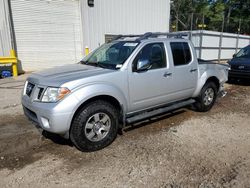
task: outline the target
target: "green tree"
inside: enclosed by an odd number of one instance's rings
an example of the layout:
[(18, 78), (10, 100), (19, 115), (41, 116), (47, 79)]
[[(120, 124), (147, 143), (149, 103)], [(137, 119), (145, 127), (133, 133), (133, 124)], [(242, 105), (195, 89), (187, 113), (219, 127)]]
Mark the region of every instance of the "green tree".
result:
[(208, 17), (208, 29), (216, 31), (221, 31), (224, 24), (223, 22), (225, 10), (225, 3), (222, 1), (217, 1), (213, 3), (212, 3), (209, 8), (210, 10), (209, 14), (207, 15)]
[(192, 28), (193, 30), (198, 29), (202, 29), (198, 27), (204, 23), (206, 25), (205, 29), (217, 31), (221, 31), (222, 30), (226, 32), (250, 34), (250, 0), (173, 0), (171, 4), (171, 26), (174, 26), (171, 31), (176, 31), (189, 30)]

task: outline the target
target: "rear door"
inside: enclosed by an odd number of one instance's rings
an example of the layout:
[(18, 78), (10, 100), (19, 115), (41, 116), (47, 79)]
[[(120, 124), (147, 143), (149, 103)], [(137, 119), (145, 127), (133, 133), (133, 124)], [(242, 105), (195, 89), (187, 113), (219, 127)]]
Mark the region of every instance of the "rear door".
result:
[(192, 54), (191, 47), (189, 43), (185, 41), (185, 42), (179, 41), (181, 42), (169, 42), (169, 48), (171, 59), (173, 63), (171, 64), (172, 68), (172, 77), (174, 81), (172, 88), (175, 94), (175, 100), (179, 100), (191, 97), (192, 96), (197, 84), (198, 76), (198, 64), (197, 62), (194, 54)]

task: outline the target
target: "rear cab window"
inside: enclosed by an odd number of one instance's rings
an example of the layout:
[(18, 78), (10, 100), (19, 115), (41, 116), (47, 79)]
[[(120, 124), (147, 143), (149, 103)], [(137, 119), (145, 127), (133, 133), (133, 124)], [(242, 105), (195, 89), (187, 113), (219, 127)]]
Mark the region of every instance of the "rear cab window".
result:
[(185, 65), (189, 64), (192, 60), (192, 57), (190, 48), (188, 43), (186, 42), (170, 42), (170, 44), (173, 60), (174, 66), (178, 66)]

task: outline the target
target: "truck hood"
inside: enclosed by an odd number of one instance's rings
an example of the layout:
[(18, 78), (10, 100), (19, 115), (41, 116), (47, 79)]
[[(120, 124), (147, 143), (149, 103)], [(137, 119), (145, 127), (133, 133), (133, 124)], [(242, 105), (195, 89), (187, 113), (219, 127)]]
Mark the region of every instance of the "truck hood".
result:
[(247, 65), (250, 65), (250, 57), (248, 58), (233, 58), (230, 62), (230, 64)]
[(112, 72), (116, 71), (115, 70), (107, 69), (103, 69), (103, 68), (86, 65), (80, 64), (70, 64), (72, 65), (67, 65), (54, 68), (41, 71), (31, 74), (28, 78), (29, 81), (36, 84), (47, 86), (51, 86), (58, 87), (67, 82), (69, 82), (75, 80), (81, 79), (94, 76), (105, 74)]

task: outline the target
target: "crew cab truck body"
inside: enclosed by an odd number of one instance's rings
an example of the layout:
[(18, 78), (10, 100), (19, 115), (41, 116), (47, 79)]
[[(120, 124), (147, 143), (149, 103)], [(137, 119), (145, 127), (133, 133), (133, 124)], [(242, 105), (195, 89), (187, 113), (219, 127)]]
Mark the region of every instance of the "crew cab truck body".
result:
[(63, 66), (35, 73), (28, 77), (25, 85), (22, 97), (22, 103), (25, 115), (31, 120), (36, 123), (44, 130), (61, 135), (71, 140), (77, 148), (83, 151), (92, 151), (100, 149), (110, 144), (116, 138), (118, 130), (129, 124), (182, 107), (192, 104), (200, 111), (208, 111), (213, 105), (218, 94), (223, 92), (223, 85), (227, 80), (229, 66), (208, 62), (198, 62), (195, 50), (191, 42), (188, 40), (177, 37), (171, 37), (167, 34), (151, 33), (147, 33), (143, 35), (127, 36), (120, 36), (120, 38), (103, 45), (83, 59), (80, 63), (72, 65)]

